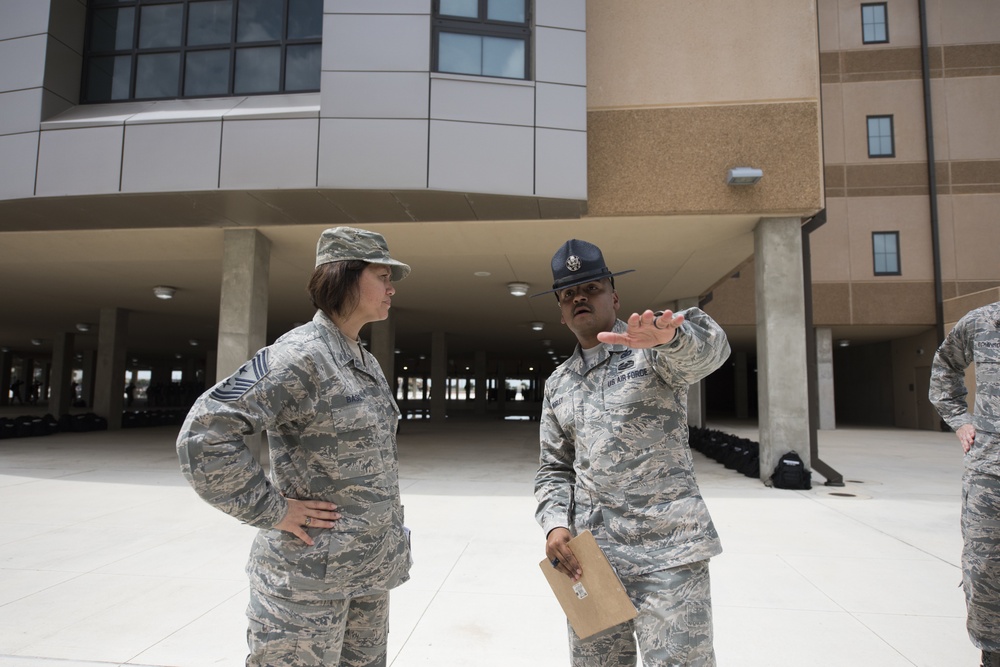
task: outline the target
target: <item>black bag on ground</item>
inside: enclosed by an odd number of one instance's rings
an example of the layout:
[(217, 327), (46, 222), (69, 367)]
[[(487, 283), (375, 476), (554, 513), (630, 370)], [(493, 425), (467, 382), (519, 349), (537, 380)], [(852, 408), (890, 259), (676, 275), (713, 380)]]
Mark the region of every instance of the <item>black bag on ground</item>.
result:
[(800, 456), (795, 451), (789, 451), (780, 458), (771, 477), (771, 480), (775, 488), (811, 490), (811, 472), (807, 470)]

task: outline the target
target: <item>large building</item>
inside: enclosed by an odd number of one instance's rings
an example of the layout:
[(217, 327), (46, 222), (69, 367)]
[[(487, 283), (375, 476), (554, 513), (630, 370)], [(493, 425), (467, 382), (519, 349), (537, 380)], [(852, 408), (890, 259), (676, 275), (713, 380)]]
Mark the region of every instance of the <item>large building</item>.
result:
[(126, 379), (147, 381), (159, 401), (172, 389), (202, 390), (312, 312), (305, 291), (318, 235), (326, 226), (355, 225), (380, 231), (414, 273), (399, 285), (390, 320), (367, 331), (368, 345), (394, 380), (403, 412), (435, 419), (454, 414), (533, 416), (543, 379), (574, 346), (551, 296), (529, 297), (551, 286), (550, 257), (568, 237), (601, 245), (612, 270), (638, 269), (617, 281), (624, 311), (701, 305), (725, 327), (734, 346), (733, 362), (691, 394), (694, 422), (709, 414), (759, 417), (764, 451), (808, 450), (810, 392), (824, 428), (841, 421), (938, 428), (925, 397), (930, 358), (945, 324), (946, 301), (999, 286), (1000, 135), (993, 127), (1000, 96), (1000, 6), (981, 0), (893, 0), (876, 4), (844, 0), (751, 0), (740, 4), (649, 0), (8, 0), (0, 8), (0, 402), (8, 403), (13, 379), (35, 381), (51, 412), (62, 414), (76, 402), (120, 424)]

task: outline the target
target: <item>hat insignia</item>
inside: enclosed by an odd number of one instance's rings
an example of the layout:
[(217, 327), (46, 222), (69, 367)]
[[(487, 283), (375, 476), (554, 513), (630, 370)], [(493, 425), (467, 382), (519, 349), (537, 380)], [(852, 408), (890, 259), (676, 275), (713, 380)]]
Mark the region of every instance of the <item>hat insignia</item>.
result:
[(581, 268), (582, 264), (580, 258), (576, 255), (572, 255), (567, 258), (566, 263), (566, 267), (569, 271), (573, 272), (577, 271)]

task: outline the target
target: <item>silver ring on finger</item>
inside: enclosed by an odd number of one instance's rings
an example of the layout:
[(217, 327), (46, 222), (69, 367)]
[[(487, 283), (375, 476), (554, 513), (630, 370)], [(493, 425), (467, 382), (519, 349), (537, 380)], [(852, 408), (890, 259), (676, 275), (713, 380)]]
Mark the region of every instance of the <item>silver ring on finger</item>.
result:
[(312, 521), (312, 517), (307, 516), (305, 520), (304, 525), (305, 527), (309, 527), (310, 526)]

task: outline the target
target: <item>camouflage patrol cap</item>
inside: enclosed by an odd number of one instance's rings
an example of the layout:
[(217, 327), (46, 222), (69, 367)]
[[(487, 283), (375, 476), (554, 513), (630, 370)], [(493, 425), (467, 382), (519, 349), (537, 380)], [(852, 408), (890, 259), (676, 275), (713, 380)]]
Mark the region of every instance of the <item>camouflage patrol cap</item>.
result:
[(411, 267), (390, 257), (387, 243), (382, 235), (371, 231), (349, 227), (338, 227), (324, 230), (317, 244), (316, 267), (332, 262), (350, 260), (359, 260), (371, 263), (390, 266), (393, 282), (401, 280), (409, 274)]

